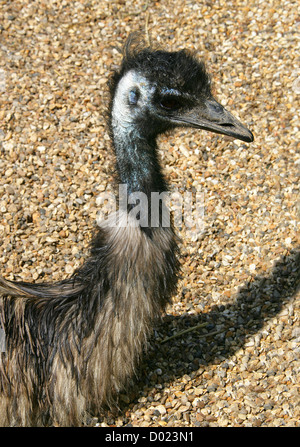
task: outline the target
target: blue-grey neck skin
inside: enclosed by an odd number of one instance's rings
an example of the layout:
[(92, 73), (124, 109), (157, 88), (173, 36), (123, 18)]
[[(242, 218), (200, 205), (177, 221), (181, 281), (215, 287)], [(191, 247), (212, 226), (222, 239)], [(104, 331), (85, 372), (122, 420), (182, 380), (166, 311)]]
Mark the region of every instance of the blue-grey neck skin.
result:
[(155, 89), (142, 75), (133, 71), (129, 71), (120, 81), (113, 101), (111, 121), (113, 136), (113, 140), (116, 154), (119, 177), (119, 181), (126, 184), (128, 188), (128, 194), (139, 191), (143, 192), (149, 196), (151, 192), (162, 192), (167, 190), (166, 184), (161, 172), (157, 154), (156, 135), (153, 128), (153, 124), (148, 110), (150, 101)]
[[(141, 75), (133, 71), (129, 71), (120, 81), (113, 101), (111, 119), (114, 146), (117, 160), (117, 165), (120, 183), (126, 184), (128, 196), (137, 193), (144, 193), (147, 199), (146, 203), (147, 209), (144, 209), (141, 201), (135, 202), (141, 209), (139, 217), (141, 221), (148, 224), (140, 226), (147, 228), (151, 228), (151, 215), (154, 213), (162, 214), (161, 209), (163, 205), (161, 202), (158, 210), (151, 209), (151, 192), (157, 192), (159, 193), (167, 191), (167, 186), (161, 171), (157, 151), (155, 126), (149, 110), (149, 103), (151, 103), (151, 98), (155, 91), (155, 86), (153, 86)], [(129, 212), (135, 207), (134, 203), (127, 203), (127, 211)], [(157, 219), (161, 222), (161, 218)]]

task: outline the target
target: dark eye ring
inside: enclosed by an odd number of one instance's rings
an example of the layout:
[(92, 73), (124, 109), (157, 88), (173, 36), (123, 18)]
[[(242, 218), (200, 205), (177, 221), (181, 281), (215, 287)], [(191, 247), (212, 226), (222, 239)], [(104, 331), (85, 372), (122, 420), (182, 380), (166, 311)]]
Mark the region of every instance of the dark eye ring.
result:
[(178, 98), (173, 96), (164, 96), (160, 101), (160, 106), (164, 109), (171, 111), (174, 110), (178, 110), (182, 105)]

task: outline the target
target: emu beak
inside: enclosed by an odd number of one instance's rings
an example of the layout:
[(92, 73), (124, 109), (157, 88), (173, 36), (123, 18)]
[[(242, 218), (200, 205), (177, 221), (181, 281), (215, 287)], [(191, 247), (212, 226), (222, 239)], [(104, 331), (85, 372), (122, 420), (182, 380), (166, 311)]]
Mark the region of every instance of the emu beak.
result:
[(172, 117), (176, 122), (180, 122), (184, 125), (187, 125), (225, 135), (247, 142), (251, 142), (254, 140), (253, 133), (220, 104), (213, 98), (205, 99), (205, 102), (180, 116)]

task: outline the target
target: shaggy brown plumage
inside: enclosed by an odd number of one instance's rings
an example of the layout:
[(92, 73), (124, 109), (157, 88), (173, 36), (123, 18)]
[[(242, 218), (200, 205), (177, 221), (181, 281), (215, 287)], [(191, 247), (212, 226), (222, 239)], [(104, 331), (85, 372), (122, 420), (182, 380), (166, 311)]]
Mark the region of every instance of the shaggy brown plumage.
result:
[[(174, 291), (177, 266), (175, 241), (171, 230), (157, 231), (150, 240), (139, 228), (109, 228), (99, 232), (90, 260), (68, 280), (53, 285), (41, 284), (12, 283), (1, 279), (0, 291), (11, 295), (2, 299), (1, 320), (6, 336), (6, 352), (1, 354), (0, 369), (0, 425), (46, 425), (52, 422), (61, 425), (80, 425), (87, 410), (97, 415), (104, 403), (111, 404), (113, 397), (133, 374), (135, 366), (155, 320)], [(141, 270), (145, 271), (144, 278), (139, 277)]]

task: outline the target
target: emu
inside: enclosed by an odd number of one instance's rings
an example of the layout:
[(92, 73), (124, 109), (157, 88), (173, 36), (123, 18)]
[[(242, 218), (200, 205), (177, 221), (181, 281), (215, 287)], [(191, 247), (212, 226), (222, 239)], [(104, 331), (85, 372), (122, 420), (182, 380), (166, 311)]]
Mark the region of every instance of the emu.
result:
[[(51, 425), (74, 426), (82, 424), (86, 414), (98, 414), (107, 406), (115, 405), (116, 397), (133, 375), (156, 320), (161, 314), (175, 292), (179, 268), (177, 239), (172, 224), (163, 226), (160, 206), (158, 226), (141, 225), (139, 220), (145, 209), (135, 218), (129, 215), (133, 207), (129, 204), (124, 208), (119, 207), (115, 216), (116, 224), (110, 225), (109, 220), (99, 228), (92, 242), (88, 259), (71, 277), (55, 283), (33, 283), (0, 279), (0, 327), (5, 334), (6, 348), (0, 355), (0, 426), (47, 426)], [(209, 77), (203, 64), (186, 50), (172, 52), (137, 46), (130, 40), (125, 45), (123, 61), (120, 68), (112, 75), (110, 86), (111, 100), (109, 112), (109, 123), (116, 160), (117, 182), (127, 185), (128, 193), (145, 193), (151, 209), (151, 193), (168, 191), (167, 182), (163, 176), (157, 151), (157, 135), (180, 126), (203, 129), (249, 142), (253, 141), (252, 133), (212, 97)]]

